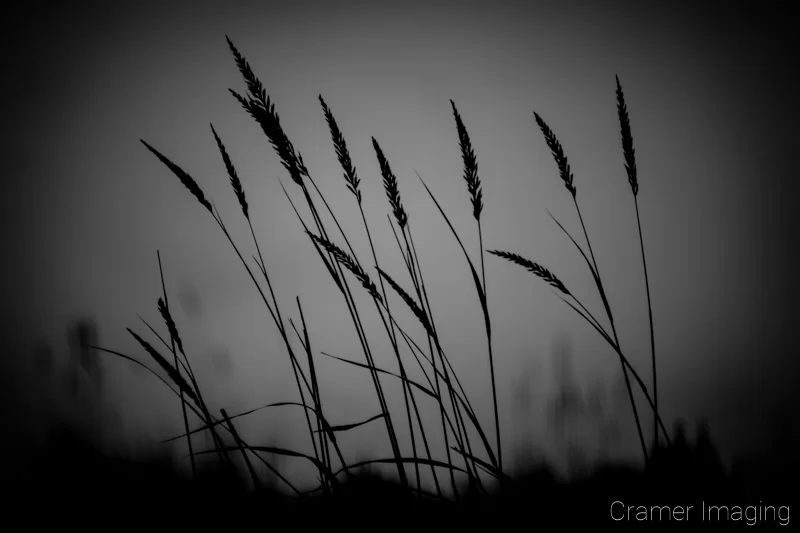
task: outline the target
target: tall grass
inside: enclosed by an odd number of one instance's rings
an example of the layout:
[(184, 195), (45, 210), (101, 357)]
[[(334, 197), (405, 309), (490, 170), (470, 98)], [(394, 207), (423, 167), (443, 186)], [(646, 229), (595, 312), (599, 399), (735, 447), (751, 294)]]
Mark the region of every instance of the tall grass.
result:
[[(473, 258), (464, 245), (460, 235), (419, 172), (418, 178), (464, 254), (483, 315), (493, 412), (493, 439), (476, 412), (443, 346), (414, 239), (413, 220), (405, 209), (400, 191), (401, 185), (382, 146), (373, 136), (372, 144), (389, 206), (388, 218), (402, 261), (381, 260), (376, 253), (373, 226), (363, 210), (362, 182), (332, 111), (320, 94), (319, 101), (348, 190), (360, 215), (371, 255), (360, 257), (282, 126), (275, 104), (243, 55), (228, 38), (227, 43), (246, 86), (244, 95), (232, 89), (231, 95), (263, 131), (292, 181), (281, 186), (322, 266), (341, 295), (360, 345), (361, 361), (335, 357), (313, 346), (299, 297), (295, 297), (299, 327), (277, 299), (252, 219), (244, 185), (217, 129), (210, 127), (233, 192), (248, 226), (256, 254), (246, 259), (226, 227), (221, 215), (187, 171), (145, 141), (141, 141), (211, 215), (236, 254), (264, 304), (282, 340), (292, 369), (299, 401), (289, 399), (241, 413), (215, 415), (202, 395), (170, 309), (162, 272), (162, 297), (157, 304), (170, 338), (165, 340), (149, 323), (144, 323), (170, 354), (169, 359), (132, 329), (130, 334), (166, 374), (167, 380), (145, 363), (117, 351), (99, 348), (145, 367), (170, 388), (180, 402), (184, 416), (184, 433), (169, 440), (186, 439), (193, 471), (196, 456), (213, 454), (222, 466), (234, 469), (233, 454), (240, 455), (256, 489), (262, 486), (252, 460), (265, 464), (300, 498), (316, 493), (335, 495), (342, 488), (341, 476), (352, 477), (356, 469), (378, 464), (393, 464), (400, 484), (420, 497), (446, 498), (441, 475), (446, 475), (455, 500), (465, 495), (457, 477), (466, 480), (469, 494), (486, 493), (488, 480), (508, 482), (510, 478), (504, 467), (491, 322), (487, 301), (485, 252), (527, 269), (555, 289), (555, 294), (574, 310), (612, 347), (620, 359), (645, 461), (648, 457), (630, 376), (644, 394), (654, 414), (656, 443), (660, 426), (666, 441), (670, 442), (658, 412), (652, 314), (650, 319), (653, 366), (653, 396), (620, 347), (614, 320), (577, 199), (577, 189), (566, 155), (555, 134), (537, 112), (535, 118), (556, 161), (559, 174), (574, 201), (589, 255), (556, 218), (552, 217), (580, 252), (592, 274), (610, 326), (610, 332), (555, 274), (540, 264), (512, 252), (484, 248), (481, 215), (485, 207), (477, 157), (464, 122), (454, 102), (450, 100), (463, 167), (463, 175), (480, 246), (479, 256)], [(328, 421), (315, 362), (319, 354), (369, 372), (376, 402), (374, 416), (333, 427)], [(310, 444), (308, 453), (271, 446), (253, 446), (244, 441), (232, 421), (268, 407), (301, 410)], [(348, 464), (336, 436), (375, 421), (382, 422), (392, 455)], [(277, 454), (309, 461), (319, 472), (319, 486), (303, 493), (271, 466), (264, 454)], [(621, 88), (617, 79), (617, 93), (625, 166), (634, 196), (638, 221), (638, 185), (630, 125)], [(399, 380), (403, 396), (403, 413), (390, 411), (384, 380)], [(388, 338), (396, 368), (381, 367), (376, 362), (376, 336)], [(191, 435), (208, 431), (212, 437), (214, 449), (196, 450)], [(378, 331), (366, 331), (362, 313), (373, 313), (383, 327)], [(438, 428), (422, 421), (425, 405), (434, 406), (438, 419)], [(423, 486), (421, 470), (429, 469), (436, 490), (433, 494)], [(430, 432), (441, 433), (444, 450), (434, 450)], [(410, 450), (402, 449), (397, 433), (408, 429)], [(402, 322), (400, 310), (404, 308), (416, 319), (417, 327)], [(361, 289), (369, 298), (368, 309), (358, 303), (353, 293)], [(420, 379), (412, 379), (408, 365), (419, 369)], [(303, 357), (295, 350), (291, 330), (302, 348)]]

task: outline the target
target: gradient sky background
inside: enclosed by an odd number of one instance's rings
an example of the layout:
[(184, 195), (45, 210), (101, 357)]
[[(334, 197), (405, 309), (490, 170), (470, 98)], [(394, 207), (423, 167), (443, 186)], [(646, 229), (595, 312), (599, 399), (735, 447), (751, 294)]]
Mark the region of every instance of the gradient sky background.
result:
[[(547, 215), (548, 209), (578, 238), (580, 223), (532, 113), (538, 111), (560, 139), (574, 172), (578, 197), (618, 324), (623, 349), (650, 384), (647, 308), (633, 200), (624, 170), (616, 108), (614, 74), (620, 75), (630, 114), (640, 180), (639, 202), (650, 277), (663, 414), (666, 420), (707, 418), (725, 456), (768, 445), (774, 421), (785, 415), (797, 420), (796, 300), (798, 295), (792, 252), (798, 187), (793, 156), (798, 149), (796, 10), (787, 3), (681, 2), (406, 2), (129, 2), (52, 5), (31, 1), (4, 15), (4, 139), (3, 222), (6, 257), (3, 295), (13, 369), (24, 376), (31, 343), (48, 338), (65, 365), (65, 327), (77, 315), (95, 317), (103, 346), (144, 357), (124, 328), (147, 333), (136, 314), (160, 325), (156, 303), (161, 293), (155, 250), (160, 248), (176, 320), (214, 402), (232, 412), (296, 396), (284, 348), (241, 265), (213, 221), (164, 166), (139, 143), (143, 138), (192, 175), (217, 206), (245, 251), (251, 244), (210, 130), (213, 122), (242, 178), (268, 267), (283, 311), (297, 317), (294, 297), (300, 295), (316, 350), (360, 360), (355, 337), (340, 298), (280, 189), (278, 177), (301, 199), (260, 129), (227, 91), (246, 89), (224, 39), (228, 34), (265, 85), (286, 130), (365, 261), (369, 251), (351, 194), (346, 190), (317, 95), (322, 94), (341, 127), (362, 183), (366, 209), (383, 263), (399, 258), (386, 219), (388, 207), (370, 137), (376, 137), (399, 180), (445, 345), (487, 429), (492, 427), (488, 365), (479, 303), (460, 250), (413, 172), (418, 169), (458, 229), (474, 258), (478, 247), (449, 98), (454, 100), (470, 133), (484, 187), (484, 248), (513, 251), (549, 267), (599, 316), (603, 308), (578, 253)], [(569, 341), (577, 381), (585, 386), (598, 380), (619, 393), (619, 362), (601, 339), (535, 276), (494, 256), (486, 259), (489, 305), (493, 320), (503, 434), (507, 444), (547, 440), (546, 405), (554, 390), (552, 355), (558, 341)], [(170, 436), (180, 429), (180, 408), (154, 377), (134, 373), (126, 362), (104, 355), (112, 402), (128, 435)], [(362, 420), (378, 409), (366, 373), (319, 356), (325, 394), (336, 424)], [(266, 430), (285, 446), (306, 447), (303, 417), (289, 409), (257, 414), (241, 425), (257, 441)], [(372, 423), (345, 437), (352, 453), (376, 454), (386, 439), (382, 424)], [(623, 426), (624, 451), (635, 455), (637, 445), (624, 395), (615, 415)], [(531, 409), (520, 404), (520, 386), (530, 391)], [(398, 267), (388, 270), (410, 287)]]

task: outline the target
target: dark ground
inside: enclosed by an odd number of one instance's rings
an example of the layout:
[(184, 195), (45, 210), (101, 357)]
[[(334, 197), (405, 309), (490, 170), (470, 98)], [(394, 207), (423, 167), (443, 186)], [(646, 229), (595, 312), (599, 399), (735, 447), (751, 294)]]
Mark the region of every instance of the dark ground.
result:
[[(797, 506), (797, 461), (784, 460), (777, 467), (755, 466), (742, 461), (730, 473), (724, 472), (713, 445), (701, 431), (693, 444), (678, 436), (670, 450), (662, 449), (655, 454), (647, 470), (625, 465), (605, 465), (578, 479), (564, 483), (545, 465), (514, 476), (514, 481), (485, 493), (463, 490), (460, 503), (448, 503), (428, 498), (420, 501), (394, 483), (370, 474), (357, 475), (334, 496), (311, 495), (299, 501), (266, 489), (254, 494), (247, 478), (235, 479), (223, 469), (206, 469), (194, 483), (177, 473), (168, 459), (155, 457), (138, 463), (103, 456), (75, 433), (65, 428), (54, 433), (48, 447), (42, 451), (41, 463), (24, 478), (11, 476), (6, 493), (7, 519), (21, 519), (37, 529), (48, 526), (101, 528), (138, 524), (150, 527), (181, 523), (181, 527), (218, 525), (229, 527), (248, 523), (265, 526), (284, 522), (305, 528), (313, 524), (351, 529), (395, 527), (433, 528), (436, 523), (468, 526), (489, 525), (518, 529), (572, 525), (607, 525), (615, 528), (669, 525), (673, 527), (748, 526), (745, 514), (740, 521), (701, 522), (700, 505), (755, 506)], [(628, 520), (613, 521), (610, 506), (616, 500), (626, 505), (695, 505), (688, 521)], [(780, 526), (780, 516), (759, 519), (756, 514), (756, 527)], [(614, 510), (623, 515), (621, 503)]]

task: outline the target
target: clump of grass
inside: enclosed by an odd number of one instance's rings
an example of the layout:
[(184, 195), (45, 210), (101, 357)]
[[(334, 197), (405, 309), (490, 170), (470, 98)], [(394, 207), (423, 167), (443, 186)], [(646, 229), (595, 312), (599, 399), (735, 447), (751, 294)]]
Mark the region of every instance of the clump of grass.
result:
[[(575, 206), (589, 251), (588, 257), (581, 247), (558, 220), (551, 216), (562, 231), (566, 234), (582, 255), (593, 277), (605, 309), (611, 328), (611, 335), (573, 295), (567, 291), (563, 284), (548, 271), (539, 265), (514, 253), (493, 251), (491, 253), (524, 267), (574, 300), (580, 309), (567, 301), (569, 305), (594, 327), (619, 355), (645, 462), (648, 460), (648, 451), (645, 442), (629, 376), (630, 371), (642, 389), (654, 413), (654, 446), (658, 445), (658, 427), (664, 428), (658, 413), (656, 392), (657, 386), (654, 341), (649, 286), (645, 262), (645, 277), (647, 289), (653, 373), (653, 386), (655, 401), (651, 399), (646, 386), (622, 353), (613, 317), (581, 212), (577, 200), (577, 190), (567, 158), (561, 145), (553, 131), (538, 113), (534, 112), (535, 119), (556, 162), (561, 179), (570, 193)], [(638, 207), (638, 180), (629, 119), (619, 79), (617, 76), (617, 102), (626, 172), (635, 200), (641, 248), (644, 262), (644, 251)], [(668, 434), (664, 429), (664, 436), (669, 444)]]
[[(446, 470), (456, 501), (461, 493), (455, 475), (466, 477), (469, 488), (466, 495), (486, 494), (485, 476), (506, 482), (510, 479), (503, 466), (491, 324), (487, 301), (484, 251), (525, 268), (557, 290), (560, 297), (581, 316), (613, 347), (620, 359), (644, 453), (647, 457), (629, 375), (633, 375), (655, 412), (656, 428), (663, 425), (647, 388), (621, 350), (612, 315), (577, 200), (577, 189), (566, 155), (555, 134), (538, 113), (533, 113), (555, 160), (561, 178), (574, 201), (589, 251), (589, 256), (554, 217), (555, 221), (580, 251), (596, 283), (611, 327), (610, 334), (552, 271), (517, 254), (498, 250), (484, 250), (481, 216), (484, 209), (484, 195), (476, 153), (463, 120), (454, 102), (450, 100), (472, 214), (477, 224), (481, 260), (477, 269), (454, 226), (418, 172), (417, 176), (463, 251), (484, 317), (494, 414), (495, 442), (493, 447), (442, 344), (414, 242), (411, 219), (403, 204), (399, 181), (377, 139), (371, 137), (391, 215), (386, 214), (402, 259), (402, 265), (382, 264), (375, 251), (371, 227), (364, 212), (361, 183), (342, 132), (322, 94), (319, 100), (343, 174), (344, 184), (356, 199), (377, 277), (361, 262), (337, 218), (287, 134), (266, 89), (230, 39), (226, 40), (248, 91), (244, 96), (231, 89), (233, 97), (261, 128), (301, 196), (311, 220), (303, 216), (288, 189), (283, 189), (304, 231), (343, 299), (359, 342), (364, 362), (329, 356), (369, 371), (379, 412), (366, 420), (330, 425), (324, 410), (310, 336), (298, 295), (296, 301), (302, 328), (281, 311), (251, 218), (244, 186), (219, 134), (211, 124), (212, 134), (243, 217), (247, 220), (256, 254), (252, 256), (259, 278), (224, 225), (221, 215), (189, 174), (146, 142), (141, 141), (214, 218), (254, 284), (282, 339), (293, 370), (299, 401), (289, 400), (230, 415), (221, 408), (222, 419), (215, 417), (203, 398), (170, 309), (162, 275), (162, 296), (157, 305), (168, 331), (170, 343), (144, 322), (174, 356), (171, 364), (149, 342), (129, 329), (135, 340), (166, 373), (168, 381), (136, 359), (116, 351), (104, 350), (147, 368), (176, 394), (183, 408), (185, 433), (170, 440), (186, 438), (194, 472), (194, 455), (216, 454), (220, 463), (233, 468), (229, 452), (241, 455), (256, 489), (262, 486), (251, 459), (255, 458), (274, 471), (300, 499), (317, 492), (330, 497), (343, 489), (338, 477), (362, 465), (394, 464), (402, 488), (422, 499), (427, 496), (421, 481), (421, 468), (430, 468), (438, 499), (444, 497), (438, 475)], [(271, 446), (253, 446), (244, 441), (232, 421), (266, 407), (299, 408), (304, 414), (312, 451), (307, 453)], [(335, 435), (381, 420), (393, 455), (348, 465)], [(345, 271), (349, 272), (370, 297), (391, 346), (397, 370), (377, 366), (372, 332), (366, 332)], [(320, 486), (304, 494), (273, 469), (263, 454), (276, 454), (310, 461), (319, 471)], [(411, 456), (401, 448), (396, 433), (400, 424), (388, 406), (381, 377), (399, 379), (403, 390), (405, 423), (410, 436)], [(629, 122), (621, 88), (616, 82), (626, 171), (636, 199), (638, 184)], [(445, 453), (436, 455), (427, 436), (431, 428), (422, 422), (419, 403), (431, 401), (438, 412)], [(384, 283), (388, 285), (423, 328), (415, 334), (401, 324)], [(210, 430), (215, 448), (194, 451), (191, 435)], [(295, 352), (286, 323), (287, 319), (305, 355), (305, 361)], [(425, 382), (411, 380), (405, 365), (416, 363)], [(397, 266), (404, 267), (407, 281), (387, 272)], [(231, 435), (235, 446), (226, 445), (218, 433), (220, 428)], [(201, 427), (192, 429), (187, 415), (196, 415)], [(653, 378), (655, 383), (655, 360), (651, 316), (651, 343), (653, 347)], [(415, 478), (412, 484), (405, 466), (413, 466)], [(476, 434), (481, 446), (473, 445)]]

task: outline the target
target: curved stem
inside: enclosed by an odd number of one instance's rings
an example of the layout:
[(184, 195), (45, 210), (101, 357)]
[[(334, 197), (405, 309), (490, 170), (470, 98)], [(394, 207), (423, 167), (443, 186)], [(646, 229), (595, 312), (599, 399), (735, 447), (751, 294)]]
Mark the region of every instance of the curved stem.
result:
[[(640, 218), (639, 214), (638, 201), (636, 196), (634, 196), (638, 229), (644, 272), (647, 296), (650, 334), (652, 363), (653, 385), (653, 396), (655, 405), (654, 409), (658, 409), (657, 379), (656, 362), (654, 339), (654, 333), (651, 300), (647, 267), (645, 256)], [(654, 421), (654, 446), (658, 446), (658, 424)]]
[[(619, 346), (619, 342), (610, 306), (604, 290), (599, 271), (589, 238), (575, 194), (573, 192), (573, 199), (587, 243), (594, 267), (595, 280), (609, 320), (616, 345)], [(644, 457), (645, 463), (648, 463), (648, 456), (647, 447), (645, 443), (637, 408), (626, 366), (621, 362), (622, 368), (633, 412), (638, 434)]]
[[(622, 353), (619, 347), (608, 335), (605, 331), (596, 324), (590, 320), (576, 307), (559, 294), (560, 298), (590, 324), (609, 344), (615, 351), (622, 361), (623, 367), (629, 369), (634, 378), (639, 385), (649, 404), (654, 411), (654, 415), (665, 436), (668, 445), (672, 445), (662, 420), (655, 407), (653, 400), (649, 394), (646, 386), (636, 371), (625, 356)], [(573, 295), (573, 299), (583, 307)]]

